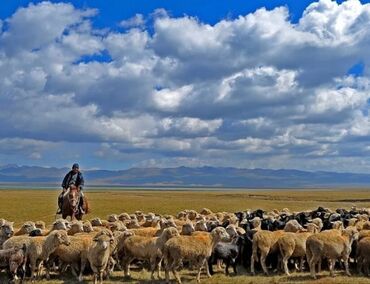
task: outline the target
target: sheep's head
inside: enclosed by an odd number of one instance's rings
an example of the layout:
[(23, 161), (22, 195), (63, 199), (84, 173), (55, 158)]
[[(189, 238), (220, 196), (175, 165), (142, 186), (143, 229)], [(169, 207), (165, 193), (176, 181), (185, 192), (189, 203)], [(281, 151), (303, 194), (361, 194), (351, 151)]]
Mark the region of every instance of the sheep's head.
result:
[(56, 220), (53, 224), (53, 230), (66, 230), (70, 228), (69, 222), (67, 220), (68, 224), (67, 226), (66, 220), (60, 219), (58, 220)]
[(166, 240), (167, 240), (173, 237), (178, 236), (179, 236), (179, 233), (177, 229), (172, 227), (171, 227), (164, 229), (161, 236), (163, 238)]
[(359, 236), (359, 234), (358, 230), (354, 227), (347, 227), (347, 228), (342, 230), (342, 235), (344, 235), (348, 236), (348, 237), (350, 241), (351, 242), (355, 240), (358, 240)]
[(318, 227), (316, 224), (312, 223), (308, 223), (307, 225), (306, 223), (306, 228), (308, 232), (315, 233), (321, 232), (320, 231), (319, 225)]
[(236, 226), (232, 224), (231, 224), (227, 226), (226, 229), (227, 233), (229, 234), (231, 238), (238, 236), (238, 232)]
[(208, 231), (208, 228), (206, 222), (202, 220), (203, 221), (200, 221), (196, 222), (195, 226), (195, 230), (198, 231)]
[(9, 238), (13, 236), (14, 232), (14, 227), (13, 229), (14, 222), (8, 222), (6, 221), (1, 227), (1, 235), (6, 236), (4, 237)]
[(102, 230), (96, 234), (94, 238), (100, 238), (101, 236), (105, 236), (109, 238), (111, 243), (115, 242), (114, 241), (114, 236), (113, 232), (108, 229), (104, 229)]
[(104, 250), (108, 249), (110, 244), (112, 244), (114, 241), (114, 237), (113, 239), (106, 235), (102, 235), (94, 237), (93, 241), (97, 243), (97, 245), (103, 249)]
[(211, 235), (216, 241), (227, 241), (231, 238), (230, 237), (225, 228), (221, 227), (216, 227), (216, 228), (212, 230)]
[(30, 221), (28, 221), (24, 223), (21, 228), (21, 231), (27, 234), (28, 234), (32, 231), (36, 229), (35, 223)]
[(64, 245), (69, 246), (70, 244), (70, 239), (66, 231), (60, 230), (61, 231), (56, 231), (55, 235), (54, 233), (54, 238), (58, 245)]
[(77, 222), (75, 222), (71, 224), (71, 226), (70, 230), (76, 232), (84, 232), (84, 230), (83, 223), (79, 221)]
[(344, 226), (342, 221), (333, 221), (335, 222), (331, 222), (332, 228), (332, 229), (336, 229), (340, 230), (344, 229)]
[(125, 213), (121, 213), (118, 217), (119, 220), (122, 221), (130, 220), (130, 216), (129, 214), (124, 212)]
[(85, 221), (83, 224), (83, 231), (88, 233), (93, 231), (93, 229), (92, 225), (89, 221)]
[(193, 231), (194, 233), (195, 229), (192, 223), (187, 223), (182, 226), (182, 231), (180, 232), (184, 235), (190, 235)]
[(107, 219), (109, 223), (110, 222), (113, 222), (118, 221), (118, 216), (116, 214), (112, 214), (110, 215), (109, 215)]
[(95, 218), (91, 220), (92, 227), (93, 226), (102, 226), (103, 224), (100, 218)]
[(45, 222), (43, 221), (36, 221), (35, 223), (35, 227), (43, 230), (44, 228), (45, 230), (46, 225), (45, 227)]

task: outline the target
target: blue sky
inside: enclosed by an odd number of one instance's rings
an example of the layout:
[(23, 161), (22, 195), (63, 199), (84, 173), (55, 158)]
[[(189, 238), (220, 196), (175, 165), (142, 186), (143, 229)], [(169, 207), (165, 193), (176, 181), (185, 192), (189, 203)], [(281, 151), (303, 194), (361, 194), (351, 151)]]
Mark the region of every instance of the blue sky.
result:
[(165, 1), (29, 1), (5, 0), (0, 7), (0, 142), (0, 165), (11, 163), (63, 167), (77, 161), (85, 168), (125, 169), (130, 167), (227, 166), (250, 168), (292, 168), (306, 170), (324, 170), (368, 172), (370, 168), (369, 66), (370, 6), (369, 1), (350, 0), (346, 1)]

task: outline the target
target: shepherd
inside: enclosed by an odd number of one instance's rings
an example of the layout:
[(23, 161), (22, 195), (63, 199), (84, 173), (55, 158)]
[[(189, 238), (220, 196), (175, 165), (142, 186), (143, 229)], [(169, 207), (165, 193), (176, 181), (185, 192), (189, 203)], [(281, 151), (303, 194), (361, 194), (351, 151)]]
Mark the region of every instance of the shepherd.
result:
[[(86, 201), (85, 197), (83, 193), (84, 179), (82, 174), (79, 168), (79, 164), (73, 163), (72, 170), (67, 173), (63, 180), (62, 185), (62, 191), (58, 198), (58, 204), (59, 208), (56, 214), (62, 214), (64, 219), (67, 216), (71, 216), (72, 219), (74, 215), (77, 219), (81, 219), (76, 216), (81, 216), (86, 213), (87, 209), (87, 204), (84, 204)], [(64, 206), (66, 201), (69, 201), (70, 208), (65, 208), (68, 210), (64, 210)], [(63, 212), (65, 211), (72, 211), (70, 212)]]

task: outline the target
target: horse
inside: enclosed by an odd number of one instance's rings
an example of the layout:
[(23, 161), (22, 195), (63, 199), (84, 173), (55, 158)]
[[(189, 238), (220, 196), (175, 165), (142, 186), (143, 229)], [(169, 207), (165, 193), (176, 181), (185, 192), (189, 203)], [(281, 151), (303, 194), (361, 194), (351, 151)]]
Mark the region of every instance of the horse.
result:
[[(78, 187), (77, 187), (73, 185), (68, 189), (68, 192), (63, 196), (62, 217), (64, 219), (66, 219), (69, 215), (71, 219), (72, 220), (76, 219), (78, 220), (82, 220), (83, 215), (78, 208), (81, 196)], [(88, 213), (88, 203), (86, 198), (84, 198), (83, 206), (83, 210), (87, 213)]]

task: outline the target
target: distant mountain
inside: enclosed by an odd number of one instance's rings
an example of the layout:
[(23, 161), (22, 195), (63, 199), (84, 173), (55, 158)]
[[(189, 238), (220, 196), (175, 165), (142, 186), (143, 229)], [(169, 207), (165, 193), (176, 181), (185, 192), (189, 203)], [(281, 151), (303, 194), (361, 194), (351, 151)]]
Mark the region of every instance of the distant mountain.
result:
[[(243, 169), (227, 167), (178, 167), (176, 168), (133, 168), (126, 170), (89, 170), (83, 171), (87, 186), (89, 185), (122, 186), (144, 186), (197, 187), (264, 188), (297, 188), (302, 187), (306, 188), (325, 187), (370, 187), (370, 174), (343, 173), (319, 171), (315, 172), (282, 169), (278, 170), (262, 169)], [(21, 166), (13, 165), (0, 166), (0, 183), (44, 183), (60, 185), (63, 178), (69, 169), (63, 168), (28, 166)]]

